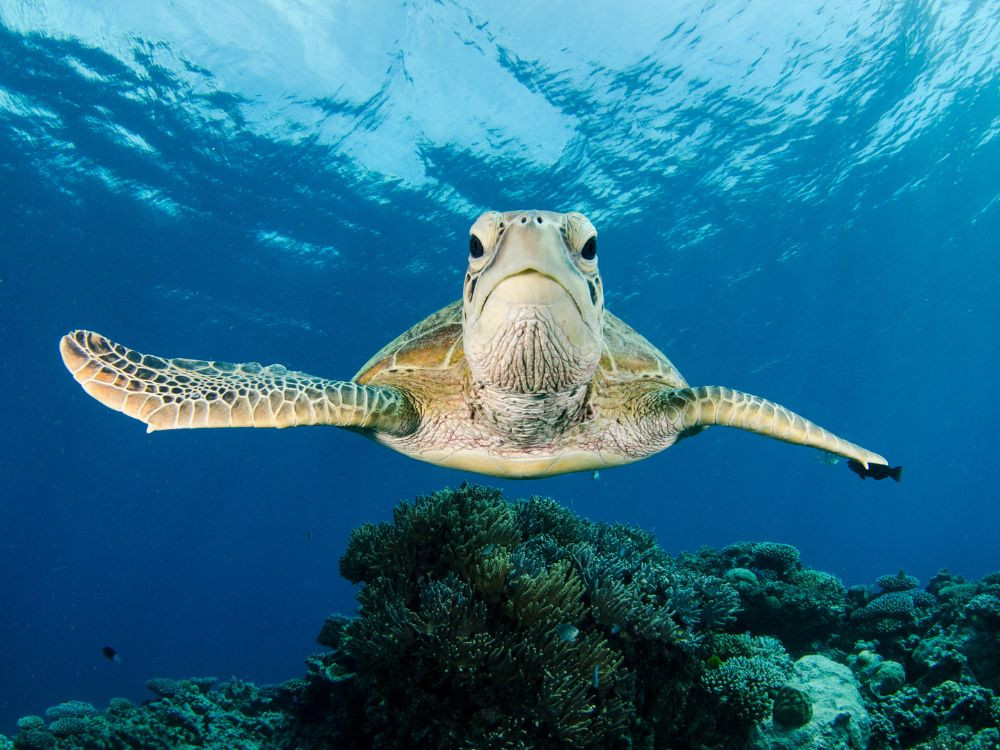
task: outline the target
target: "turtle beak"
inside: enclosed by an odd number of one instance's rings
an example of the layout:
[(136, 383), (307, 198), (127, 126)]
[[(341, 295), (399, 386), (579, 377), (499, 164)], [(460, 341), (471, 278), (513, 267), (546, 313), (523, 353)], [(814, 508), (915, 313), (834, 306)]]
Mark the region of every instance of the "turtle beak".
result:
[(491, 258), (474, 279), (470, 277), (463, 309), (463, 349), (474, 381), (512, 393), (579, 392), (579, 388), (592, 379), (602, 352), (603, 305), (591, 298), (589, 279), (596, 276), (596, 268), (589, 278), (563, 239), (564, 214), (532, 211), (503, 213), (506, 225), (493, 246)]
[(584, 312), (592, 307), (588, 282), (571, 261), (561, 233), (558, 215), (539, 211), (528, 211), (514, 217), (507, 227), (494, 260), (479, 278), (473, 308), (476, 317), (490, 314), (486, 306), (507, 309), (531, 306), (565, 307), (568, 300), (572, 307), (564, 312), (587, 322), (588, 315)]

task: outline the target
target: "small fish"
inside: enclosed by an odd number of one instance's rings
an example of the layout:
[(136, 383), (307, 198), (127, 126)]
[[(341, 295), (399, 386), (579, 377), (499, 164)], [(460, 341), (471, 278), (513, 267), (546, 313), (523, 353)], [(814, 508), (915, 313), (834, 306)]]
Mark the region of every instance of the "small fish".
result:
[(627, 550), (625, 545), (621, 545), (619, 549), (619, 556), (620, 558), (624, 558), (627, 554)]
[(121, 660), (117, 653), (115, 649), (109, 646), (106, 646), (101, 649), (103, 654), (109, 661), (120, 662)]
[(822, 463), (831, 466), (837, 465), (840, 461), (841, 457), (835, 454), (824, 451), (820, 451), (816, 456), (816, 459)]
[(890, 477), (898, 483), (901, 478), (902, 466), (892, 467), (887, 465), (870, 463), (867, 469), (858, 461), (851, 459), (848, 462), (848, 468), (863, 480), (870, 477), (876, 480), (880, 480)]
[(599, 688), (599, 664), (595, 664), (594, 671), (593, 681), (593, 685), (595, 689)]
[(559, 637), (566, 642), (573, 642), (580, 632), (578, 628), (571, 624), (564, 623), (556, 626), (555, 631)]
[(307, 530), (306, 535), (307, 541), (312, 541), (313, 536), (311, 530)]
[(617, 635), (621, 631), (621, 627), (617, 624), (613, 624), (610, 629), (610, 633), (613, 635)]
[(483, 556), (488, 556), (494, 552), (496, 545), (492, 543), (486, 545), (483, 549)]
[(594, 470), (592, 474), (592, 479), (595, 480), (599, 480), (600, 476), (600, 472), (598, 470)]

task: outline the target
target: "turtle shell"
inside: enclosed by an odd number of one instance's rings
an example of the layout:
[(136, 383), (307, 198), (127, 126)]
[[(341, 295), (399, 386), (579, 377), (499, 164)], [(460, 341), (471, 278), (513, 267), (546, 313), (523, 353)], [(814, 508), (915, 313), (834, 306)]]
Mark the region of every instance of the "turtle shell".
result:
[[(462, 345), (462, 301), (458, 300), (427, 317), (382, 348), (354, 376), (354, 381), (362, 384), (383, 382), (387, 377), (395, 381), (402, 375), (410, 372), (459, 368), (456, 372), (465, 372), (464, 351)], [(618, 384), (637, 380), (650, 381), (672, 388), (684, 388), (688, 384), (666, 356), (630, 326), (613, 314), (606, 312), (604, 322), (604, 351), (599, 363), (598, 380), (608, 384)]]
[(445, 370), (464, 362), (464, 352), (462, 348), (462, 302), (459, 300), (437, 311), (409, 329), (379, 350), (354, 376), (353, 381), (363, 384), (381, 381), (380, 376), (410, 372), (417, 370)]
[(598, 368), (606, 382), (614, 384), (637, 380), (646, 380), (660, 383), (669, 388), (683, 388), (689, 385), (667, 357), (644, 337), (619, 318), (609, 312), (605, 312), (603, 335), (604, 339), (604, 350)]

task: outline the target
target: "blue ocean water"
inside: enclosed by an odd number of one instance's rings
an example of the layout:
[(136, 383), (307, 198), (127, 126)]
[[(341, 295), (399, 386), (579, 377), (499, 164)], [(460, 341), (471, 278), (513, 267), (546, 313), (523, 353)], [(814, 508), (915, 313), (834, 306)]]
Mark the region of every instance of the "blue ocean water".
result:
[[(142, 426), (88, 399), (59, 362), (57, 338), (83, 326), (157, 355), (281, 363), (319, 375), (346, 378), (393, 336), (460, 295), (470, 222), (483, 210), (531, 207), (584, 211), (599, 228), (607, 307), (660, 346), (692, 384), (725, 384), (771, 398), (905, 466), (903, 483), (865, 481), (805, 450), (719, 427), (640, 464), (599, 474), (517, 482), (481, 478), (515, 496), (547, 494), (589, 517), (651, 528), (668, 551), (763, 538), (797, 545), (806, 564), (860, 584), (902, 568), (926, 581), (940, 566), (973, 578), (1000, 567), (995, 469), (1000, 316), (1000, 1), (878, 3), (850, 0), (780, 5), (734, 0), (614, 9), (560, 2), (498, 14), (485, 3), (176, 2), (168, 4), (0, 0), (0, 403), (0, 732), (12, 732), (16, 718), (66, 699), (143, 698), (149, 676), (231, 675), (266, 683), (296, 676), (326, 614), (353, 611), (353, 591), (336, 571), (350, 528), (388, 518), (397, 500), (477, 477), (420, 464), (335, 428), (145, 433)], [(119, 650), (120, 664), (103, 659), (103, 645)]]

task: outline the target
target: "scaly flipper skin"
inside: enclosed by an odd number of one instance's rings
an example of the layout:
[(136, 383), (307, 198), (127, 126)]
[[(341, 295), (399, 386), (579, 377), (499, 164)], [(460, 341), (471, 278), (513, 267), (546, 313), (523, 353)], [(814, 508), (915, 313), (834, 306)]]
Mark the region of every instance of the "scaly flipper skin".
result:
[(780, 405), (757, 396), (720, 386), (701, 387), (659, 390), (647, 396), (653, 412), (662, 415), (668, 426), (680, 434), (710, 425), (720, 425), (734, 427), (777, 439), (782, 441), (816, 448), (857, 461), (867, 468), (871, 464), (888, 464), (885, 458), (839, 437)]
[(305, 425), (331, 425), (405, 435), (415, 429), (419, 419), (409, 399), (397, 389), (320, 378), (274, 365), (264, 367), (256, 363), (238, 364), (181, 359), (167, 359), (138, 353), (91, 331), (78, 330), (64, 336), (59, 344), (65, 366), (88, 393), (103, 404), (147, 424), (147, 431), (190, 428), (241, 427), (285, 427)]

